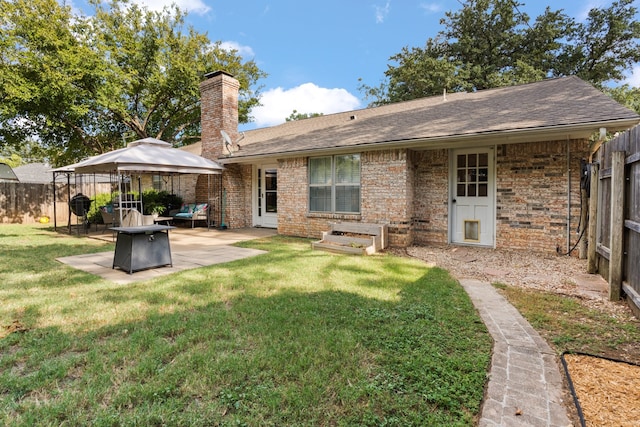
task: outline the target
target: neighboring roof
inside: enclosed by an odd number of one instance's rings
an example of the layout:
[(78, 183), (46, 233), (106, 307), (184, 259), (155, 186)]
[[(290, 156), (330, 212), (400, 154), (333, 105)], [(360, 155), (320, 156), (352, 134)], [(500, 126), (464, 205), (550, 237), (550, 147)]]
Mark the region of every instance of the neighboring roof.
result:
[(224, 168), (217, 163), (186, 151), (173, 148), (169, 143), (153, 138), (146, 138), (129, 143), (127, 147), (95, 156), (75, 164), (56, 169), (55, 172), (64, 172), (71, 171), (82, 174), (86, 173), (113, 172), (111, 171), (126, 172), (176, 174), (220, 174)]
[(7, 181), (18, 182), (19, 180), (14, 171), (8, 164), (4, 163), (0, 163), (0, 181)]
[(240, 149), (228, 158), (219, 160), (223, 163), (239, 163), (258, 158), (291, 156), (324, 151), (388, 148), (394, 147), (433, 148), (459, 143), (469, 143), (469, 138), (478, 143), (485, 136), (495, 143), (521, 142), (555, 138), (569, 139), (588, 136), (600, 127), (616, 130), (626, 129), (640, 122), (640, 116), (623, 106), (581, 79), (573, 76), (546, 80), (534, 83), (486, 90), (469, 93), (453, 93), (371, 108), (287, 122), (278, 126), (247, 131)]
[(40, 162), (41, 163), (31, 163), (15, 167), (14, 171), (20, 182), (27, 183), (52, 183), (51, 167), (49, 164)]

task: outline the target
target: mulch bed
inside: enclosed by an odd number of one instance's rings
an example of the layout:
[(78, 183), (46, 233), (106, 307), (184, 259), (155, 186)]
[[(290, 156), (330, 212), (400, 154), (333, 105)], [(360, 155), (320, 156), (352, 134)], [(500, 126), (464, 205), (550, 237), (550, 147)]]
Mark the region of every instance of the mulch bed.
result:
[(562, 359), (565, 370), (583, 426), (596, 426), (600, 427), (611, 426), (623, 427), (640, 426), (640, 366), (629, 362), (610, 359), (582, 353), (564, 353)]

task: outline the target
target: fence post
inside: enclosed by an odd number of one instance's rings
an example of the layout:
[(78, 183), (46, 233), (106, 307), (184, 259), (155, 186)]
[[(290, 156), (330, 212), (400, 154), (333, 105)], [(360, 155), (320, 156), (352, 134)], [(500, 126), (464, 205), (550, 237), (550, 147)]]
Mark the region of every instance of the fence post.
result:
[(590, 175), (590, 186), (589, 209), (588, 240), (588, 256), (587, 270), (589, 274), (595, 274), (598, 268), (597, 263), (597, 222), (599, 195), (599, 163), (593, 162), (591, 166)]
[(623, 242), (624, 230), (624, 213), (625, 179), (624, 175), (625, 163), (625, 151), (613, 151), (612, 156), (611, 189), (611, 213), (610, 236), (610, 250), (609, 281), (609, 301), (617, 301), (621, 298), (622, 282), (623, 254), (624, 246)]

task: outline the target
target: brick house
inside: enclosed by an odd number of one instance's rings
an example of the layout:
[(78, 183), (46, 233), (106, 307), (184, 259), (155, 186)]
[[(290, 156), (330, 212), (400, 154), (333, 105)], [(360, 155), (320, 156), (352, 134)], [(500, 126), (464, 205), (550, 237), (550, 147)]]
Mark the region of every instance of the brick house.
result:
[[(276, 227), (279, 234), (318, 238), (329, 222), (346, 221), (388, 224), (392, 247), (419, 244), (460, 244), (554, 253), (575, 242), (581, 207), (580, 192), (581, 160), (589, 157), (591, 139), (603, 128), (610, 132), (628, 129), (640, 121), (639, 116), (576, 77), (557, 78), (529, 84), (467, 93), (455, 93), (290, 122), (276, 126), (239, 133), (237, 117), (239, 83), (225, 72), (210, 73), (201, 84), (202, 141), (191, 149), (224, 165), (225, 216), (228, 227)], [(227, 142), (221, 135), (221, 129), (229, 135)]]

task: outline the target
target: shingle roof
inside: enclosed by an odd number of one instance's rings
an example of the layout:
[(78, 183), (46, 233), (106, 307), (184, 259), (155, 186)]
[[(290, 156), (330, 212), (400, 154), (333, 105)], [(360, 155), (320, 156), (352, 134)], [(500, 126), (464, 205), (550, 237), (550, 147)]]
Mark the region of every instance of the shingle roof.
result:
[(32, 163), (14, 167), (14, 172), (21, 183), (51, 183), (52, 179), (51, 166), (46, 163)]
[(247, 131), (239, 149), (228, 162), (243, 161), (249, 158), (355, 147), (371, 147), (395, 143), (420, 142), (428, 146), (429, 141), (524, 131), (579, 128), (590, 124), (596, 128), (605, 124), (618, 125), (627, 128), (640, 121), (640, 116), (616, 102), (589, 84), (576, 77), (564, 77), (527, 84), (466, 93), (453, 93), (442, 96), (424, 98), (405, 102), (289, 122), (272, 127)]

